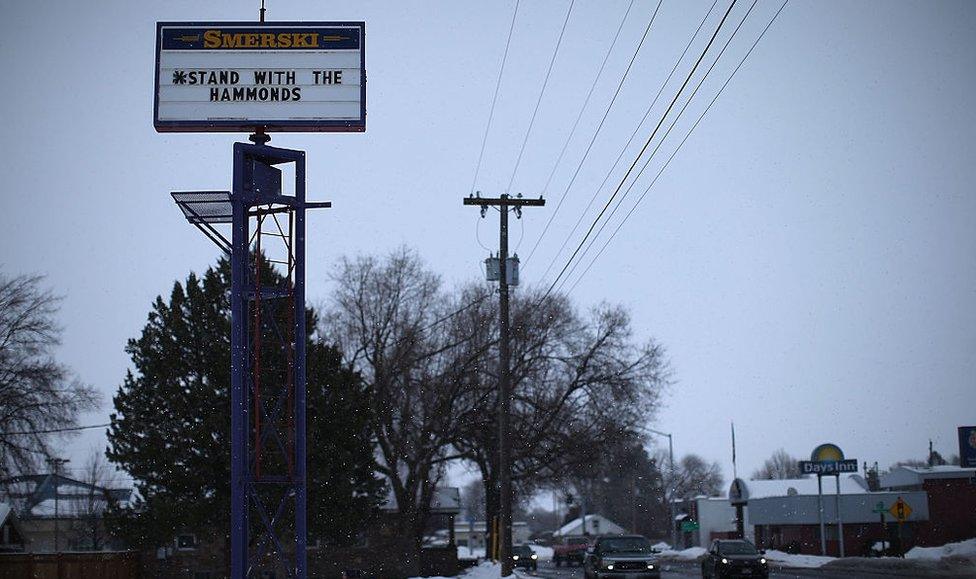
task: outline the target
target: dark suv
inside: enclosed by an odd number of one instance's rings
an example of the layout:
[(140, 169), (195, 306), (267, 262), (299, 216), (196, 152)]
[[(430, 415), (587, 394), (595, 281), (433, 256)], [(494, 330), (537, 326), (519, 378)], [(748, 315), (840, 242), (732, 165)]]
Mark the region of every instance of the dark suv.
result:
[(584, 579), (656, 579), (660, 578), (660, 567), (649, 540), (640, 535), (621, 535), (619, 536), (602, 536), (597, 539), (593, 547), (588, 553), (584, 563)]
[(537, 570), (537, 554), (527, 545), (522, 545), (514, 545), (512, 551), (513, 565), (516, 567), (523, 567), (532, 570)]
[(702, 578), (756, 577), (767, 578), (769, 574), (767, 562), (762, 552), (757, 550), (751, 542), (744, 540), (714, 540), (706, 556), (702, 562)]

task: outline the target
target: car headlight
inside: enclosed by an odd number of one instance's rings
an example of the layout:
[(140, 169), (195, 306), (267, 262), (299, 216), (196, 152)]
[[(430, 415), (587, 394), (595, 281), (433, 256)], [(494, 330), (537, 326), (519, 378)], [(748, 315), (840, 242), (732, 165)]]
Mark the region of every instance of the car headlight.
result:
[(764, 558), (760, 558), (760, 563), (764, 565), (767, 564), (767, 560)]
[(654, 569), (654, 565), (652, 563), (648, 563), (647, 565), (647, 569), (649, 570), (653, 570)]
[(613, 570), (614, 567), (613, 564), (607, 564), (606, 567), (607, 570)]
[(531, 559), (536, 560), (538, 558), (537, 554), (532, 554), (531, 557)]
[(721, 561), (722, 564), (728, 564), (728, 562), (729, 562), (727, 558), (722, 558)]
[(513, 560), (518, 560), (519, 558), (519, 556), (517, 555), (513, 555)]

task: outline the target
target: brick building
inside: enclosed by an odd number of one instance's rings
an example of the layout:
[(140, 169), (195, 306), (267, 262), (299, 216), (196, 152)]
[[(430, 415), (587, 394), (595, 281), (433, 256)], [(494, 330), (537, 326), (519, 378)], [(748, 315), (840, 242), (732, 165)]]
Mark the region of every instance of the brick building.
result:
[(926, 493), (929, 518), (928, 524), (919, 526), (915, 543), (921, 546), (936, 546), (976, 537), (976, 468), (965, 468), (957, 466), (947, 466), (917, 467), (899, 466), (880, 476), (880, 488), (895, 492), (918, 491)]
[[(903, 550), (918, 546), (937, 546), (976, 537), (976, 469), (953, 466), (930, 467), (897, 467), (880, 477), (878, 491), (869, 491), (866, 481), (858, 475), (841, 475), (839, 496), (834, 477), (823, 477), (823, 516), (826, 534), (826, 555), (840, 555), (838, 512), (842, 523), (845, 556), (867, 555), (876, 547), (888, 542)], [(784, 550), (806, 554), (821, 554), (820, 509), (816, 477), (770, 481), (747, 481), (736, 478), (730, 490), (730, 501), (739, 513), (743, 535), (752, 539), (761, 548)], [(900, 525), (887, 510), (900, 499), (908, 504), (911, 511)]]

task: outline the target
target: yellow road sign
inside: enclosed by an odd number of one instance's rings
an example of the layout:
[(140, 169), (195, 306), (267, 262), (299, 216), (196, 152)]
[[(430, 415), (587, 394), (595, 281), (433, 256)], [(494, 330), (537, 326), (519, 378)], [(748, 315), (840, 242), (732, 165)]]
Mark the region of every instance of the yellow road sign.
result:
[(895, 503), (887, 510), (894, 518), (900, 522), (904, 521), (909, 518), (912, 512), (911, 507), (900, 496)]

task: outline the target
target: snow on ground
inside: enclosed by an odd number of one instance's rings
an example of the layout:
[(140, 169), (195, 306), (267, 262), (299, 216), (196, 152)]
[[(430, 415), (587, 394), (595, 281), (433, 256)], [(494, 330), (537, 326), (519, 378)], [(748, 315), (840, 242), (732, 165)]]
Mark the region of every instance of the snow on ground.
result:
[(551, 561), (554, 551), (551, 547), (542, 546), (533, 544), (529, 544), (530, 548), (538, 555), (538, 561)]
[(457, 578), (447, 578), (439, 576), (433, 577), (421, 578), (415, 577), (409, 579), (456, 579), (460, 578), (465, 579), (500, 579), (501, 575), (501, 567), (500, 563), (493, 563), (486, 561), (461, 573)]
[(767, 550), (764, 556), (771, 562), (785, 567), (800, 568), (818, 568), (827, 563), (836, 560), (832, 557), (810, 555), (792, 554), (774, 550)]
[(662, 541), (652, 545), (652, 550), (658, 552), (662, 552), (671, 550), (671, 546), (669, 544)]
[(483, 559), (486, 555), (486, 550), (483, 548), (472, 549), (465, 546), (457, 546), (457, 553), (458, 559)]
[(951, 543), (938, 547), (916, 547), (908, 551), (905, 556), (906, 559), (927, 560), (943, 560), (953, 558), (966, 559), (970, 559), (976, 562), (976, 539), (971, 539), (956, 543)]
[(692, 547), (681, 551), (665, 550), (659, 553), (659, 557), (665, 559), (687, 561), (693, 561), (701, 559), (707, 553), (706, 549), (699, 547)]

